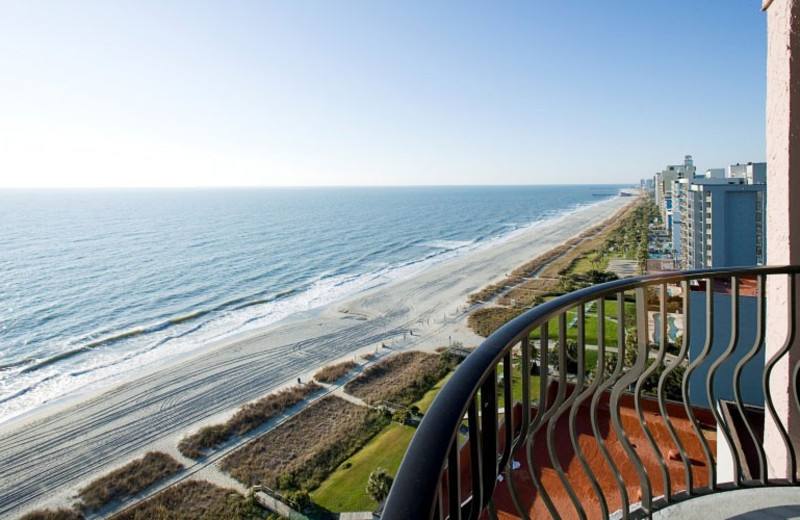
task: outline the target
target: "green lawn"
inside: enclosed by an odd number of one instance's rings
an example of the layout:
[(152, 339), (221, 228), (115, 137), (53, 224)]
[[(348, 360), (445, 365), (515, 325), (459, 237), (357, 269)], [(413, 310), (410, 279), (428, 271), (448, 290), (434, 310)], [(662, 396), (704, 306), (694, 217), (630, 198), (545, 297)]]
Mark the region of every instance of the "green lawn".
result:
[[(604, 303), (605, 313), (605, 346), (616, 346), (618, 329), (617, 318), (617, 301), (607, 299)], [(587, 345), (598, 345), (598, 321), (596, 303), (587, 309), (585, 320), (585, 337)], [(567, 339), (577, 340), (577, 310), (571, 310), (566, 313), (567, 327)], [(624, 307), (626, 314), (626, 324), (628, 329), (635, 324), (635, 304), (631, 302), (624, 302)], [(552, 348), (554, 341), (558, 339), (558, 320), (554, 319), (549, 323), (548, 334)], [(539, 339), (540, 329), (538, 328), (531, 332), (531, 339)]]
[[(522, 401), (522, 377), (519, 359), (514, 364), (512, 371), (512, 393), (514, 401)], [(539, 396), (540, 384), (540, 380), (539, 376), (530, 376), (530, 388), (531, 402), (535, 403)], [(499, 382), (499, 377), (503, 372), (502, 365), (498, 365), (497, 369), (498, 379), (498, 407), (502, 408), (504, 401), (503, 385)]]
[[(591, 261), (597, 257), (597, 253), (591, 253), (578, 259), (574, 264), (569, 272), (576, 274), (584, 274), (595, 268)], [(597, 268), (599, 271), (603, 271), (607, 270), (608, 262), (607, 258), (603, 257), (597, 263)]]
[[(413, 427), (392, 423), (363, 448), (348, 459), (327, 478), (311, 495), (312, 500), (317, 504), (332, 512), (370, 511), (378, 506), (365, 492), (366, 483), (371, 472), (378, 467), (386, 467), (390, 474), (395, 475), (415, 431)], [(351, 467), (343, 469), (349, 463)]]
[(420, 411), (423, 413), (427, 412), (434, 399), (440, 390), (453, 374), (453, 371), (451, 371), (432, 388), (418, 401), (414, 404), (419, 407)]

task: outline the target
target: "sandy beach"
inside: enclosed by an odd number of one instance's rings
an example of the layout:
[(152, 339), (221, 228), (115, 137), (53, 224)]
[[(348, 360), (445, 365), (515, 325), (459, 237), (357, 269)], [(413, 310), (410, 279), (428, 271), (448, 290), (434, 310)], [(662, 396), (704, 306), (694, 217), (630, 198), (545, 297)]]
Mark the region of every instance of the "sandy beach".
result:
[(243, 404), (297, 380), (307, 381), (319, 367), (366, 352), (412, 349), (430, 350), (454, 340), (473, 347), (482, 341), (466, 327), (467, 295), (490, 283), (502, 279), (506, 273), (607, 218), (636, 199), (618, 197), (584, 209), (493, 246), (441, 264), (409, 279), (373, 289), (341, 302), (279, 322), (267, 328), (225, 340), (145, 375), (92, 395), (84, 395), (0, 426), (0, 517), (15, 517), (30, 509), (70, 504), (78, 489), (87, 482), (152, 449), (160, 449), (188, 462), (176, 452), (179, 439), (200, 427), (224, 419)]

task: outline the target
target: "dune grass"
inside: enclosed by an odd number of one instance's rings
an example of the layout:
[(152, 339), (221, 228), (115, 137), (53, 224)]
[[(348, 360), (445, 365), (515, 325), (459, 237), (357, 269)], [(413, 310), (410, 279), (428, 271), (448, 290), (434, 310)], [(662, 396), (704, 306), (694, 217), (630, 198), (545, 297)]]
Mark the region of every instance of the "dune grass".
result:
[(247, 485), (261, 484), (272, 488), (289, 489), (314, 489), (340, 464), (363, 446), (389, 423), (389, 419), (379, 410), (363, 407), (334, 396), (329, 396), (315, 402), (301, 412), (262, 436), (229, 454), (222, 460), (221, 469)]
[(190, 480), (168, 488), (134, 507), (112, 516), (110, 520), (209, 520), (214, 519), (237, 520), (253, 520), (266, 518), (267, 514), (250, 499), (231, 489), (222, 488), (205, 481)]
[(257, 401), (245, 405), (241, 408), (225, 423), (204, 427), (193, 434), (182, 439), (178, 446), (179, 451), (186, 457), (198, 459), (208, 454), (208, 452), (215, 449), (235, 435), (244, 435), (321, 389), (318, 384), (312, 382), (307, 384), (288, 388), (269, 395)]
[(356, 378), (352, 380), (344, 387), (346, 392), (370, 404), (374, 404), (386, 401), (404, 406), (409, 406), (419, 399), (457, 363), (457, 359), (447, 353), (439, 354), (429, 354), (417, 351), (410, 351), (396, 354), (373, 365)]
[(138, 494), (154, 484), (183, 469), (183, 465), (167, 454), (162, 452), (149, 452), (144, 457), (137, 459), (118, 469), (106, 475), (96, 479), (78, 492), (82, 503), (82, 509), (86, 511), (96, 511), (114, 501), (121, 500)]
[(354, 368), (358, 365), (352, 361), (346, 361), (344, 362), (327, 366), (315, 373), (314, 379), (322, 383), (333, 383), (342, 378)]
[(386, 468), (390, 474), (395, 475), (415, 431), (413, 427), (392, 423), (359, 451), (342, 463), (311, 495), (312, 501), (331, 512), (368, 511), (372, 510), (379, 505), (366, 494), (365, 489), (369, 474), (378, 467)]
[(85, 517), (79, 512), (72, 509), (60, 508), (55, 510), (51, 509), (43, 509), (32, 511), (19, 518), (19, 520), (83, 520)]

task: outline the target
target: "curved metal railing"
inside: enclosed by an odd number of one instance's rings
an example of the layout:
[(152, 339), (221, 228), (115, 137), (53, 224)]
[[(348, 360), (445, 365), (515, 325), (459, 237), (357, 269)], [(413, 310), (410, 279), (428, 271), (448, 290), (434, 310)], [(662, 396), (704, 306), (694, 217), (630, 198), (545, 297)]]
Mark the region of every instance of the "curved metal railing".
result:
[[(440, 392), (416, 432), (395, 479), (382, 516), (386, 520), (434, 518), (472, 519), (497, 517), (498, 509), (525, 519), (542, 515), (563, 518), (647, 516), (665, 504), (699, 495), (744, 486), (796, 484), (796, 449), (773, 399), (771, 380), (782, 373), (792, 394), (791, 405), (800, 413), (800, 356), (795, 350), (796, 278), (800, 266), (698, 270), (619, 280), (575, 291), (535, 307), (503, 326), (470, 354)], [(764, 443), (767, 422), (782, 440), (788, 479), (776, 479)], [(770, 292), (785, 292), (787, 312), (766, 318), (767, 280)], [(784, 326), (785, 342), (766, 360), (765, 332)]]

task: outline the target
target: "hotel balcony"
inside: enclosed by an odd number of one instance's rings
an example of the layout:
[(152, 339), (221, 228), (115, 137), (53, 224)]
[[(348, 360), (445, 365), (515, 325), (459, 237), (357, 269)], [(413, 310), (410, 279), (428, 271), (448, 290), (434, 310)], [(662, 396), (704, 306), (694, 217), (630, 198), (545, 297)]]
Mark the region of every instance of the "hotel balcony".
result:
[(718, 269), (671, 273), (615, 281), (570, 293), (532, 309), (499, 329), (470, 354), (444, 387), (423, 420), (400, 467), (383, 512), (383, 519), (635, 518), (722, 517), (759, 518), (783, 506), (783, 517), (800, 515), (797, 456), (800, 445), (800, 341), (796, 341), (798, 266)]

